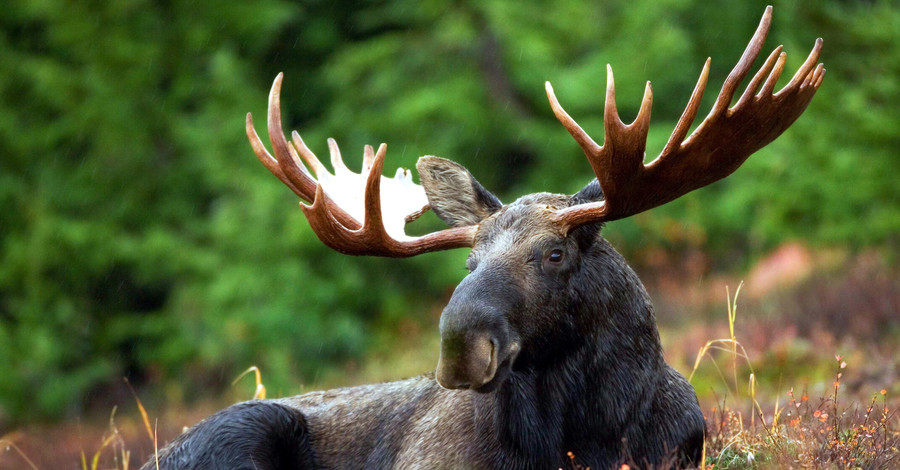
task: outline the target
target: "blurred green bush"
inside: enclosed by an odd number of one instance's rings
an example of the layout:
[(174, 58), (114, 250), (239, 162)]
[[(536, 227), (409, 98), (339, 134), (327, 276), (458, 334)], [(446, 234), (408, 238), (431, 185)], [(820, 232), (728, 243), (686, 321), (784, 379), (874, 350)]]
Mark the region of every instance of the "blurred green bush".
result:
[[(686, 102), (706, 56), (714, 57), (705, 110), (756, 27), (764, 4), (660, 0), (554, 2), (552, 10), (535, 3), (506, 1), (332, 1), (278, 2), (11, 0), (0, 15), (0, 425), (79, 411), (91, 395), (126, 376), (187, 398), (226, 382), (252, 363), (264, 369), (269, 390), (292, 391), (322, 368), (364, 354), (374, 343), (373, 331), (393, 331), (401, 319), (432, 314), (432, 308), (462, 276), (465, 253), (436, 253), (405, 261), (349, 258), (325, 249), (308, 229), (293, 195), (254, 160), (242, 128), (245, 112), (264, 117), (268, 86), (278, 71), (286, 72), (283, 96), (286, 126), (299, 129), (313, 149), (325, 154), (325, 137), (336, 137), (352, 167), (364, 143), (389, 142), (388, 166), (413, 166), (418, 155), (437, 154), (459, 161), (506, 201), (532, 191), (574, 192), (590, 180), (590, 171), (577, 146), (551, 115), (542, 82), (552, 80), (562, 104), (600, 140), (606, 63), (614, 64), (620, 113), (626, 119), (635, 116), (645, 80), (654, 81), (655, 105), (648, 154), (660, 151)], [(896, 43), (900, 13), (890, 2), (778, 2), (767, 48), (783, 43), (789, 55), (785, 83), (820, 35), (825, 38), (826, 80), (809, 109), (787, 133), (750, 160), (738, 175), (640, 217), (611, 224), (607, 234), (625, 253), (650, 245), (696, 244), (731, 269), (789, 238), (830, 245), (898, 247), (899, 226), (900, 50)], [(422, 231), (440, 226), (433, 216), (415, 226)]]

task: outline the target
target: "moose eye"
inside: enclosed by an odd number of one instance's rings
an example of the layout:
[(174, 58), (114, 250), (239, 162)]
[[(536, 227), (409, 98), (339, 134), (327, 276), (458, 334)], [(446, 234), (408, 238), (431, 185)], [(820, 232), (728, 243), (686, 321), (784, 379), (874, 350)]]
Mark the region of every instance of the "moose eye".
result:
[(548, 255), (547, 260), (552, 263), (558, 263), (562, 261), (564, 256), (562, 249), (553, 249)]

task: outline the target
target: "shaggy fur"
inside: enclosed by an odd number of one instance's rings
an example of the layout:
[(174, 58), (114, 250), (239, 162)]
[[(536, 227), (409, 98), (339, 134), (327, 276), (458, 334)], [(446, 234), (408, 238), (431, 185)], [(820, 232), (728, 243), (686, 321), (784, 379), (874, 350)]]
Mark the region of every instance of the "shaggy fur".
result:
[[(467, 266), (471, 273), (457, 287), (441, 318), (442, 352), (438, 374), (459, 379), (446, 390), (432, 374), (397, 382), (309, 393), (298, 397), (238, 404), (203, 421), (160, 453), (161, 469), (189, 468), (454, 469), (566, 469), (570, 451), (581, 465), (603, 470), (629, 459), (644, 465), (679, 459), (688, 462), (698, 460), (706, 427), (693, 389), (683, 377), (664, 362), (651, 302), (642, 284), (624, 260), (600, 235), (601, 224), (586, 225), (566, 234), (546, 216), (552, 210), (603, 196), (594, 182), (575, 196), (535, 193), (503, 207), (464, 171), (431, 159), (430, 167), (454, 174), (422, 179), (433, 208), (452, 226), (466, 219), (481, 222)], [(497, 370), (478, 383), (471, 364), (489, 364)], [(465, 347), (489, 337), (491, 347), (474, 354)], [(471, 190), (449, 191), (446, 184), (470, 184)]]

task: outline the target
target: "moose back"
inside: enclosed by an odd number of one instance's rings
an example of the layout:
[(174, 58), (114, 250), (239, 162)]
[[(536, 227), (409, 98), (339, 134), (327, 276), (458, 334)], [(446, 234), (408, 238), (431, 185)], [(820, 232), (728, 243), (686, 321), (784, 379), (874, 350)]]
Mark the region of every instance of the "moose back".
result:
[[(602, 470), (625, 460), (642, 465), (689, 463), (699, 459), (706, 426), (692, 386), (664, 361), (650, 298), (636, 274), (600, 234), (604, 223), (648, 210), (731, 174), (754, 152), (778, 137), (804, 111), (823, 79), (825, 69), (818, 62), (821, 39), (787, 85), (772, 93), (785, 65), (785, 54), (776, 47), (732, 106), (737, 89), (761, 50), (771, 22), (770, 6), (739, 62), (728, 76), (707, 118), (688, 136), (705, 90), (709, 68), (708, 59), (688, 104), (659, 157), (643, 164), (652, 98), (649, 81), (636, 120), (627, 126), (617, 115), (612, 71), (608, 68), (603, 145), (598, 145), (560, 106), (549, 83), (545, 86), (553, 112), (583, 150), (597, 178), (573, 195), (533, 193), (506, 205), (476, 181), (463, 166), (438, 157), (424, 156), (416, 164), (421, 186), (403, 169), (393, 179), (381, 176), (387, 146), (365, 148), (361, 174), (346, 168), (334, 140), (329, 140), (334, 175), (328, 172), (295, 131), (291, 142), (283, 135), (280, 110), (281, 74), (276, 78), (269, 97), (268, 130), (274, 156), (266, 150), (247, 115), (247, 134), (259, 161), (309, 205), (300, 205), (314, 231), (323, 243), (346, 254), (407, 257), (431, 251), (470, 246), (468, 274), (456, 288), (440, 319), (441, 351), (435, 373), (397, 382), (316, 392), (290, 398), (252, 401), (234, 405), (200, 422), (150, 459), (144, 469), (208, 468), (301, 469), (401, 468), (552, 469), (566, 467), (570, 451), (581, 465)], [(406, 236), (403, 226), (429, 208), (451, 228), (419, 237)]]

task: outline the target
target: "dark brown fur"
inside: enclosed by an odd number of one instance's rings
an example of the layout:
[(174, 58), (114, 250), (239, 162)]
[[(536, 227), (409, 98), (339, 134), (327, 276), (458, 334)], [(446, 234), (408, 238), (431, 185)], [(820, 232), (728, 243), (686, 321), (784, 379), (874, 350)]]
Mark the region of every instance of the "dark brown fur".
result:
[[(567, 466), (567, 452), (573, 452), (579, 463), (596, 469), (609, 468), (629, 458), (639, 463), (658, 463), (672, 457), (691, 462), (699, 457), (705, 426), (693, 389), (682, 376), (664, 362), (650, 299), (639, 280), (623, 259), (600, 235), (600, 224), (586, 225), (566, 234), (546, 216), (553, 209), (603, 197), (595, 182), (574, 196), (534, 193), (504, 207), (460, 166), (430, 156), (420, 161), (419, 172), (457, 172), (449, 178), (422, 178), (434, 211), (451, 225), (480, 221), (476, 242), (467, 263), (470, 273), (458, 286), (441, 317), (442, 351), (437, 377), (432, 374), (397, 382), (316, 392), (295, 397), (238, 404), (196, 425), (161, 453), (161, 468), (399, 468), (554, 469)], [(471, 187), (460, 190), (459, 182), (471, 181)], [(224, 435), (223, 429), (234, 430), (247, 430)]]

